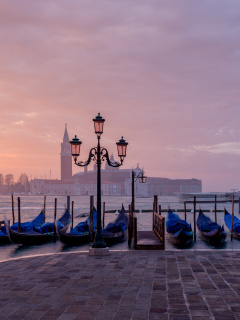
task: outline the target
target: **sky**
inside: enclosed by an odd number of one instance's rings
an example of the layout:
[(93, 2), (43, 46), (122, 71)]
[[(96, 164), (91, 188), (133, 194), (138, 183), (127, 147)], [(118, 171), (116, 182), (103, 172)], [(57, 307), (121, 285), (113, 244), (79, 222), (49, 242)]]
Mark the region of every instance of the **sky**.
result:
[[(240, 105), (240, 2), (235, 0), (203, 0), (199, 1), (185, 0), (114, 0), (43, 0), (39, 1), (25, 0), (0, 0), (0, 174), (13, 173), (16, 182), (22, 172), (32, 178), (50, 178), (60, 178), (60, 147), (66, 122), (70, 139), (76, 134), (82, 141), (80, 160), (87, 160), (89, 150), (97, 143), (92, 120), (100, 112), (105, 121), (101, 144), (117, 159), (116, 142), (123, 136), (129, 143), (123, 168), (142, 167), (148, 177), (164, 177), (174, 179), (196, 178), (202, 180), (203, 191), (227, 191), (240, 188)], [(74, 166), (74, 173), (80, 171), (79, 167)]]

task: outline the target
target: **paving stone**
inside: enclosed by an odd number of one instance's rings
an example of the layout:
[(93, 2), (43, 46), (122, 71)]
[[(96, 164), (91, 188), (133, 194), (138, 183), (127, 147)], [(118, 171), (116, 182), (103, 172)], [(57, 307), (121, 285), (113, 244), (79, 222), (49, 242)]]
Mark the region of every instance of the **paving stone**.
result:
[(63, 320), (67, 319), (126, 320), (152, 320), (156, 319), (167, 320), (175, 320), (190, 319), (194, 320), (223, 319), (240, 319), (240, 274), (239, 270), (240, 260), (237, 252), (214, 250), (205, 252), (191, 251), (133, 251), (111, 252), (109, 256), (101, 257), (89, 256), (85, 253), (69, 253), (58, 255), (50, 255), (46, 261), (44, 257), (35, 257), (2, 262), (0, 270), (0, 306), (3, 319), (15, 319), (40, 320), (56, 319)]

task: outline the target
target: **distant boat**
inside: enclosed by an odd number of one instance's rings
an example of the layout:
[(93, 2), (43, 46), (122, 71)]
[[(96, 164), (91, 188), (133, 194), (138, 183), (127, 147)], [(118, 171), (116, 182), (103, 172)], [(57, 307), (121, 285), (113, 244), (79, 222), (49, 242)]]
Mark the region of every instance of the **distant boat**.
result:
[(240, 239), (240, 219), (239, 219), (235, 216), (234, 215), (233, 226), (233, 232), (232, 229), (232, 216), (224, 207), (224, 214), (225, 212), (224, 220), (226, 225), (230, 232), (232, 232), (233, 236), (236, 238)]
[(169, 210), (167, 219), (166, 224), (166, 229), (167, 231), (170, 235), (172, 239), (175, 243), (183, 244), (193, 239), (193, 234), (191, 226), (191, 224), (188, 224), (185, 220), (181, 220), (178, 215)]
[(197, 220), (197, 226), (200, 232), (205, 239), (210, 241), (212, 242), (219, 243), (224, 240), (225, 240), (227, 235), (225, 231), (223, 225), (222, 227), (215, 222), (212, 222), (210, 218), (204, 215), (201, 209), (200, 208), (199, 213)]
[[(237, 192), (218, 192), (200, 193), (189, 193), (181, 192), (176, 194), (181, 202), (182, 201), (193, 200), (195, 195), (197, 199), (206, 200), (213, 200), (217, 195), (217, 200), (225, 201), (227, 202), (231, 202), (232, 200), (232, 196), (234, 196), (237, 198), (239, 198), (239, 193)], [(234, 200), (237, 201), (237, 199)]]

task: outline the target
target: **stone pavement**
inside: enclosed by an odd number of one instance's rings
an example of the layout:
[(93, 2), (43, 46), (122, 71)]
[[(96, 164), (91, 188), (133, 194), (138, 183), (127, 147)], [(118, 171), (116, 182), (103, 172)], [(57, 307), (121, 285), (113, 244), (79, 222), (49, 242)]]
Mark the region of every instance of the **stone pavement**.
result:
[(110, 255), (101, 257), (91, 256), (86, 252), (56, 254), (11, 260), (0, 263), (0, 319), (50, 320), (54, 319), (65, 320), (81, 319), (118, 320), (145, 320), (149, 319), (174, 320), (191, 319), (195, 320), (222, 319), (227, 320), (240, 319), (240, 251), (220, 251), (222, 250), (206, 251), (174, 250), (176, 251), (110, 251)]

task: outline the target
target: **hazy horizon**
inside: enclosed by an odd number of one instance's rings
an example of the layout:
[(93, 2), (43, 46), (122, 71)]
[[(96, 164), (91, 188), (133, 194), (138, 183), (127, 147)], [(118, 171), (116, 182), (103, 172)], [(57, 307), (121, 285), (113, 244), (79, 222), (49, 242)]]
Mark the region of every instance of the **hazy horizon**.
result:
[[(33, 1), (27, 0), (17, 1), (1, 0), (0, 5), (0, 54), (1, 58), (0, 101), (0, 174), (13, 173), (16, 180), (24, 171), (29, 177), (46, 177), (60, 178), (60, 146), (66, 122), (70, 140), (76, 133), (82, 141), (81, 160), (87, 160), (89, 149), (97, 144), (92, 120), (99, 112), (106, 119), (101, 142), (117, 160), (116, 142), (123, 136), (129, 143), (126, 158), (122, 169), (136, 167), (138, 162), (148, 176), (164, 177), (172, 179), (189, 179), (194, 178), (202, 180), (203, 192), (240, 189), (240, 131), (238, 122), (240, 94), (239, 86), (240, 82), (239, 64), (240, 56), (240, 3), (232, 0), (204, 0), (196, 2), (189, 0), (162, 0), (113, 2), (109, 0), (96, 1), (54, 0)], [(79, 171), (78, 166), (73, 166), (73, 174)]]

